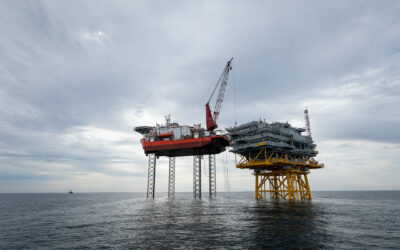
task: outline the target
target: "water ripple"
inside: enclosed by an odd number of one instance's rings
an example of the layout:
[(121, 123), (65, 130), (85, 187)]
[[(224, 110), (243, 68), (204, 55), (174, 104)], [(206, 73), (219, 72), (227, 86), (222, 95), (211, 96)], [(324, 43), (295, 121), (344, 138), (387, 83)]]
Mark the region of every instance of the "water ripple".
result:
[(263, 201), (254, 201), (252, 193), (242, 193), (221, 194), (215, 199), (193, 200), (191, 193), (178, 193), (175, 199), (160, 197), (153, 200), (146, 200), (143, 193), (49, 194), (0, 194), (0, 249), (55, 249), (85, 248), (92, 249), (157, 249), (161, 248), (192, 249), (222, 248), (235, 249), (283, 248), (310, 249), (339, 249), (362, 248), (397, 249), (400, 244), (398, 229), (400, 222), (400, 192), (396, 191), (386, 192), (315, 192), (313, 202)]

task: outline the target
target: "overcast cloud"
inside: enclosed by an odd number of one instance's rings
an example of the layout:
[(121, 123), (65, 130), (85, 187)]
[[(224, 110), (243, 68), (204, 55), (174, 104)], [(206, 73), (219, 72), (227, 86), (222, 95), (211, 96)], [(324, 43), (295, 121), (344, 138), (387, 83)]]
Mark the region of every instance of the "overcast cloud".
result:
[[(0, 2), (0, 192), (65, 192), (70, 189), (80, 192), (93, 191), (145, 191), (147, 178), (147, 160), (139, 143), (140, 135), (132, 131), (133, 126), (163, 124), (165, 114), (172, 114), (172, 120), (183, 124), (206, 123), (204, 106), (227, 59), (234, 57), (234, 71), (231, 75), (219, 120), (220, 128), (232, 126), (236, 120), (241, 123), (261, 118), (270, 121), (288, 121), (297, 126), (304, 126), (303, 109), (309, 107), (312, 132), (320, 153), (316, 159), (325, 164), (325, 169), (313, 171), (310, 177), (312, 190), (334, 190), (399, 189), (400, 161), (400, 1), (198, 1), (19, 1)], [(224, 192), (223, 166), (228, 167), (230, 186), (232, 191), (253, 190), (253, 177), (249, 171), (234, 169), (234, 157), (230, 152), (218, 155), (217, 189)], [(176, 191), (192, 191), (192, 158), (177, 158)], [(157, 192), (167, 192), (167, 159), (160, 158), (157, 171)]]

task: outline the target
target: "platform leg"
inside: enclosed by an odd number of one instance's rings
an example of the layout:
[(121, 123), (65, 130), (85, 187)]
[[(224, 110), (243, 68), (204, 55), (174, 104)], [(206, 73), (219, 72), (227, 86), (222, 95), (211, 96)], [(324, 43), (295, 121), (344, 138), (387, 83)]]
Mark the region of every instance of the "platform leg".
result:
[(305, 199), (307, 199), (311, 200), (312, 198), (311, 192), (310, 189), (309, 183), (307, 175), (309, 174), (305, 173), (304, 176), (304, 184), (303, 188), (307, 191), (305, 191), (306, 195), (305, 193)]
[(156, 165), (156, 158), (155, 154), (149, 154), (148, 170), (148, 174), (147, 193), (147, 198), (152, 197), (150, 198), (154, 198), (155, 190), (155, 183)]
[[(275, 170), (266, 172), (259, 173), (255, 173), (255, 199), (265, 199), (268, 192), (271, 198), (280, 198), (284, 200), (311, 200), (311, 194), (307, 176), (308, 173), (304, 171), (282, 170)], [(268, 179), (269, 185), (269, 190), (267, 190), (265, 184)]]
[(201, 155), (197, 155), (193, 156), (193, 197), (196, 198), (201, 198)]
[(169, 170), (168, 187), (168, 197), (174, 197), (175, 189), (175, 157), (169, 157)]
[(214, 153), (213, 155), (209, 155), (209, 196), (212, 197), (216, 197), (216, 156)]

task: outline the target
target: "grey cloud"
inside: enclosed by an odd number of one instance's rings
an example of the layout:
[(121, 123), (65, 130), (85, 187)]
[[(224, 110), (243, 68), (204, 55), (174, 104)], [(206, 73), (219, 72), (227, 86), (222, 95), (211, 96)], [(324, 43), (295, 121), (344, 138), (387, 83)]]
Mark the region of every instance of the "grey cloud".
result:
[[(128, 174), (124, 164), (132, 163), (132, 168), (146, 164), (146, 159), (140, 149), (138, 138), (131, 130), (133, 126), (163, 122), (163, 115), (172, 114), (172, 119), (184, 124), (205, 123), (204, 105), (227, 59), (234, 55), (234, 72), (229, 83), (220, 118), (220, 128), (233, 126), (235, 107), (233, 100), (236, 92), (236, 114), (239, 123), (261, 118), (277, 121), (303, 121), (303, 107), (309, 105), (313, 132), (318, 141), (362, 139), (379, 142), (399, 143), (400, 135), (393, 129), (399, 126), (399, 84), (400, 71), (397, 65), (400, 40), (399, 20), (400, 2), (391, 1), (281, 2), (214, 2), (210, 1), (195, 3), (172, 2), (80, 1), (72, 4), (68, 1), (8, 1), (0, 3), (0, 156), (3, 162), (0, 175), (13, 177), (16, 183), (26, 175), (14, 175), (6, 171), (9, 164), (20, 169), (28, 168), (24, 161), (28, 158), (36, 164), (65, 164), (71, 167), (64, 172), (70, 177), (73, 170), (91, 171), (109, 176)], [(334, 89), (361, 82), (372, 91), (344, 96), (336, 95)], [(105, 130), (89, 136), (76, 128), (101, 129)], [(111, 141), (99, 136), (113, 132), (122, 133)], [(384, 69), (381, 73), (368, 75), (366, 71)], [(59, 168), (55, 165), (45, 171), (56, 172)], [(65, 142), (72, 133), (76, 141)], [(115, 163), (122, 169), (112, 169)]]

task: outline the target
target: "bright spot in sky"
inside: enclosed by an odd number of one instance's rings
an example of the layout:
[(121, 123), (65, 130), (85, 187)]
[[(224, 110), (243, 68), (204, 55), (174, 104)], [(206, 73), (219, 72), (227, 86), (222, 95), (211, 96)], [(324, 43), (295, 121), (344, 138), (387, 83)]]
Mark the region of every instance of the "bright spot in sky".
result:
[(108, 38), (108, 36), (105, 32), (101, 31), (83, 31), (81, 35), (84, 41), (89, 42), (101, 44)]

